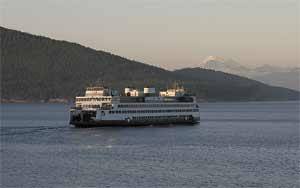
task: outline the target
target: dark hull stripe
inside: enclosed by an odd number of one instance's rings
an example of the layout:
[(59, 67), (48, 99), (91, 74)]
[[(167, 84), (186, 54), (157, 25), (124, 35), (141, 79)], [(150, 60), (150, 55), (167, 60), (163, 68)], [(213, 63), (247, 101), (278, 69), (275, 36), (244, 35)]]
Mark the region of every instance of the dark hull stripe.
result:
[(93, 127), (112, 126), (140, 126), (155, 125), (159, 125), (178, 124), (194, 124), (198, 123), (198, 121), (190, 120), (177, 120), (169, 121), (171, 120), (159, 121), (132, 121), (128, 122), (123, 120), (99, 120), (97, 121), (91, 121), (87, 122), (77, 121), (72, 121), (69, 123), (73, 125), (76, 127)]

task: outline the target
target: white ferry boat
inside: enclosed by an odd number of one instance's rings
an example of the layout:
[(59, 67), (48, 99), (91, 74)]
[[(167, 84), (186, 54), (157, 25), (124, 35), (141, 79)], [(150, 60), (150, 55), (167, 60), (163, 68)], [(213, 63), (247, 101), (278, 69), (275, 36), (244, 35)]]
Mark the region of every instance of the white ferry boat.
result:
[(178, 87), (164, 91), (161, 91), (157, 96), (156, 93), (155, 88), (148, 87), (141, 90), (129, 87), (125, 89), (124, 93), (120, 95), (114, 90), (104, 87), (90, 87), (86, 89), (85, 96), (77, 96), (75, 102), (75, 107), (72, 107), (70, 111), (70, 124), (80, 127), (103, 126), (118, 126), (141, 125), (181, 124), (194, 124), (200, 121), (199, 107), (194, 96), (187, 95), (182, 87)]

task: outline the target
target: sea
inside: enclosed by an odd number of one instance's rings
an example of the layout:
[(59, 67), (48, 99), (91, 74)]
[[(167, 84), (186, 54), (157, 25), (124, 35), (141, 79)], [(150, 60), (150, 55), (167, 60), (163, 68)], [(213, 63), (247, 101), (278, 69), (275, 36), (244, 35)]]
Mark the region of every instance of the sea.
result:
[(124, 127), (76, 128), (68, 124), (70, 105), (58, 104), (1, 104), (1, 172), (0, 187), (55, 187), (63, 188), (90, 187), (179, 187), (221, 187), (232, 188), (239, 187), (296, 188), (300, 187), (299, 118), (299, 101), (289, 102), (248, 102), (200, 103), (201, 122), (193, 126), (187, 125)]

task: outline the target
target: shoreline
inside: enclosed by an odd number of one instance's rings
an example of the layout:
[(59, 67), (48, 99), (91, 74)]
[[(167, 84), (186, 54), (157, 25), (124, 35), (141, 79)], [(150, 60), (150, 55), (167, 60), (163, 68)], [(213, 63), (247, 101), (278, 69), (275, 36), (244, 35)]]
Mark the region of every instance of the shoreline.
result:
[[(1, 99), (1, 103), (0, 104), (71, 104), (69, 105), (74, 104), (74, 100), (61, 99), (59, 97), (58, 99), (40, 100), (33, 100), (15, 99)], [(200, 100), (196, 102), (199, 103), (245, 103), (268, 102), (300, 102), (300, 100), (241, 100), (231, 101), (213, 100)]]
[(28, 104), (32, 103), (41, 104), (72, 104), (73, 102), (73, 100), (64, 99), (60, 98), (54, 98), (56, 99), (52, 98), (54, 99), (42, 100), (34, 100), (18, 99), (1, 99), (1, 105), (2, 103), (5, 104)]

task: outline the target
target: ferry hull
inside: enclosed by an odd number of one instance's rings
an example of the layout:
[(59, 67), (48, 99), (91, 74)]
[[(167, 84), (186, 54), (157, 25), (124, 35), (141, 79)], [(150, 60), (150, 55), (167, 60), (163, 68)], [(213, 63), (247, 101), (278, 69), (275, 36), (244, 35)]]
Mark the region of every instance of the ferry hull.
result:
[[(200, 120), (200, 116), (198, 116), (198, 113), (190, 114), (168, 114), (157, 116), (147, 116), (147, 114), (143, 116), (126, 116), (115, 118), (117, 117), (112, 117), (107, 115), (103, 116), (99, 116), (97, 119), (97, 114), (102, 114), (103, 112), (92, 111), (72, 110), (70, 113), (70, 123), (76, 127), (90, 127), (113, 126), (136, 126), (157, 125), (180, 124), (197, 124)], [(104, 120), (104, 117), (109, 118)]]
[(130, 121), (130, 122), (123, 120), (94, 120), (86, 122), (82, 121), (71, 121), (70, 124), (74, 125), (74, 126), (79, 128), (92, 127), (100, 127), (109, 126), (113, 127), (128, 126), (140, 126), (159, 125), (163, 125), (182, 124), (196, 125), (199, 121), (192, 119), (186, 120), (182, 119), (172, 120), (165, 119), (167, 120), (153, 121)]

